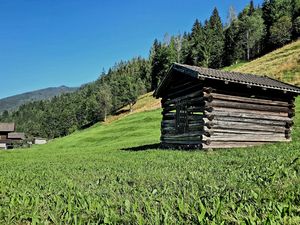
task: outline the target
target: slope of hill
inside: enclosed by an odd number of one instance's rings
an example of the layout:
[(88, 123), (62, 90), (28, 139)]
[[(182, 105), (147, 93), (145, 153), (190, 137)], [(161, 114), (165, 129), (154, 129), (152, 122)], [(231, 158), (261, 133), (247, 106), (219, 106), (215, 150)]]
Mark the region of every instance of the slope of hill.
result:
[(238, 72), (250, 73), (262, 75), (266, 75), (282, 81), (290, 83), (296, 85), (300, 86), (300, 40), (293, 43), (289, 44), (262, 57), (252, 61), (248, 63), (243, 63), (229, 67), (225, 68), (225, 70), (230, 70)]
[(1, 151), (0, 156), (1, 161), (0, 168), (0, 224), (85, 224), (89, 223), (104, 224), (294, 224), (300, 224), (299, 203), (300, 191), (298, 187), (300, 182), (300, 98), (296, 102), (295, 128), (293, 132), (293, 142), (246, 148), (208, 152), (200, 151), (170, 151), (158, 149), (160, 132), (161, 110), (157, 109), (159, 101), (153, 99), (150, 93), (141, 97), (135, 106), (134, 113), (128, 113), (126, 107), (120, 115), (110, 118), (108, 122), (95, 125), (88, 129), (76, 132), (69, 136), (55, 140), (44, 146), (40, 146), (27, 150)]
[(0, 99), (0, 113), (6, 110), (11, 111), (9, 110), (13, 110), (17, 108), (21, 105), (25, 103), (33, 101), (49, 99), (55, 96), (57, 96), (63, 93), (70, 93), (75, 91), (79, 88), (68, 87), (64, 86), (59, 86), (61, 87), (52, 87), (38, 90), (17, 95), (8, 97), (6, 98)]
[(106, 124), (124, 117), (129, 115), (141, 112), (149, 111), (158, 109), (161, 107), (161, 103), (160, 99), (157, 99), (153, 98), (153, 92), (149, 92), (149, 93), (139, 96), (139, 97), (136, 103), (132, 107), (132, 112), (130, 112), (130, 107), (128, 106), (126, 106), (119, 110), (116, 114), (116, 115), (109, 116), (106, 122), (105, 121)]

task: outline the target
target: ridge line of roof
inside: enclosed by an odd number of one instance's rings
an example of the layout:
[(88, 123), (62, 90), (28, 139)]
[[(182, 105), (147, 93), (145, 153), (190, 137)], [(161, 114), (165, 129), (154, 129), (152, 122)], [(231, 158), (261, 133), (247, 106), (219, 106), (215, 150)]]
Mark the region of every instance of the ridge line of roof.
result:
[[(300, 87), (280, 81), (270, 77), (266, 75), (260, 75), (230, 71), (226, 71), (215, 69), (196, 66), (186, 65), (188, 64), (173, 63), (168, 72), (156, 89), (153, 94), (154, 97), (158, 98), (161, 92), (164, 85), (166, 85), (173, 73), (172, 71), (174, 70), (199, 79), (199, 77), (218, 80), (223, 81), (227, 81), (238, 84), (249, 85), (257, 87), (270, 89), (287, 92), (300, 95)], [(227, 74), (232, 76), (226, 77)]]
[[(247, 73), (243, 73), (231, 71), (223, 71), (215, 69), (202, 67), (187, 65), (188, 64), (183, 64), (175, 63), (175, 65), (183, 68), (197, 72), (200, 75), (207, 78), (211, 78), (219, 80), (224, 80), (233, 81), (237, 83), (248, 84), (250, 84), (254, 86), (263, 87), (267, 87), (278, 90), (287, 90), (296, 93), (300, 94), (300, 87), (283, 82), (270, 77), (265, 75), (262, 76), (254, 74)], [(220, 72), (224, 74), (228, 73), (228, 74), (253, 76), (254, 77), (260, 79), (264, 78), (277, 82), (286, 86), (288, 86), (291, 88), (285, 87), (278, 87), (271, 85), (260, 84), (256, 82), (247, 82), (239, 80), (227, 78), (221, 78), (215, 75), (209, 75), (203, 74), (195, 68), (203, 69), (203, 70)]]

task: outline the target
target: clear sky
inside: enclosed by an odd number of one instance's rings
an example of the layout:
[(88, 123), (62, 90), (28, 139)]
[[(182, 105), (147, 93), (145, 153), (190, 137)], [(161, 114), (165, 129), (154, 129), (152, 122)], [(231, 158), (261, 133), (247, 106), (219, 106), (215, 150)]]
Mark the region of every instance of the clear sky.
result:
[[(103, 68), (107, 71), (116, 62), (129, 59), (135, 56), (147, 57), (151, 46), (155, 38), (162, 40), (165, 33), (172, 34), (182, 33), (190, 30), (196, 18), (203, 21), (210, 16), (215, 5), (225, 23), (229, 7), (233, 5), (238, 13), (251, 0), (242, 0), (238, 1), (230, 0), (142, 0), (31, 0), (0, 0), (0, 98), (38, 89), (49, 87), (65, 85), (70, 86), (77, 86), (97, 79)], [(261, 4), (263, 0), (255, 0), (255, 4)]]

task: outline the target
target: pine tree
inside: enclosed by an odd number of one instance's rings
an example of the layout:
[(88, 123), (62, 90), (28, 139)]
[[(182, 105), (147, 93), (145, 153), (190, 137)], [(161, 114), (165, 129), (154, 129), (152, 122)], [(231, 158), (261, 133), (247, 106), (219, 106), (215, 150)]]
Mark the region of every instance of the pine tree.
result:
[(192, 28), (191, 38), (190, 47), (191, 56), (192, 60), (191, 61), (191, 65), (199, 65), (199, 62), (201, 62), (203, 58), (201, 50), (201, 45), (203, 41), (203, 29), (201, 23), (200, 23), (197, 18)]
[(293, 38), (296, 39), (300, 37), (300, 16), (296, 18), (293, 23)]
[(182, 45), (181, 52), (180, 56), (181, 56), (180, 62), (191, 65), (193, 64), (192, 47), (192, 39), (191, 34), (185, 32), (183, 35), (182, 40)]
[(251, 0), (250, 3), (248, 13), (249, 16), (252, 16), (255, 11), (254, 3), (253, 0)]
[(209, 20), (209, 26), (205, 29), (209, 30), (210, 35), (212, 39), (211, 54), (211, 59), (209, 63), (208, 61), (208, 66), (214, 68), (221, 68), (223, 65), (223, 59), (224, 43), (224, 39), (223, 26), (217, 8), (214, 8), (212, 15)]
[(292, 38), (295, 39), (299, 38), (300, 36), (300, 0), (292, 0), (292, 20), (293, 24), (292, 33)]
[[(291, 20), (293, 12), (293, 8), (292, 1), (294, 0), (264, 0), (263, 6), (262, 9), (263, 13), (262, 16), (264, 20), (264, 22), (266, 26), (266, 35), (264, 43), (264, 46), (266, 46), (266, 52), (270, 51), (275, 48), (280, 46), (279, 42), (278, 42), (280, 38), (278, 35), (282, 34), (282, 39), (284, 39), (291, 36), (292, 29), (285, 29), (286, 34), (282, 33), (278, 30), (276, 29), (280, 26), (279, 22), (281, 19), (281, 22), (285, 22), (285, 26), (282, 28), (288, 28), (286, 27), (290, 24), (286, 21)], [(286, 19), (289, 18), (291, 19)]]
[(176, 46), (175, 38), (174, 37), (170, 37), (169, 39), (162, 44), (156, 40), (155, 41), (152, 48), (151, 53), (151, 66), (152, 90), (155, 90), (164, 76), (167, 74), (172, 64), (176, 62), (179, 54), (177, 51)]
[(160, 72), (162, 69), (160, 62), (160, 51), (162, 47), (160, 42), (156, 39), (155, 40), (152, 47), (150, 55), (151, 67), (151, 90), (155, 90), (157, 88), (158, 84), (159, 76)]
[(201, 30), (202, 27), (201, 24), (197, 18), (193, 25), (192, 30), (192, 34), (191, 32), (192, 37), (198, 36), (197, 35)]
[(229, 66), (235, 63), (237, 63), (238, 60), (243, 58), (244, 53), (243, 44), (240, 33), (240, 23), (241, 22), (236, 19), (231, 24), (225, 31), (225, 45), (224, 52), (227, 54), (224, 54), (224, 60), (225, 66)]
[(276, 22), (271, 26), (270, 31), (270, 42), (275, 46), (281, 47), (282, 46), (287, 43), (291, 40), (292, 28), (292, 22), (290, 17), (288, 16), (283, 16)]
[(201, 40), (199, 46), (200, 53), (201, 57), (201, 61), (198, 64), (201, 66), (208, 67), (211, 65), (213, 48), (213, 41), (214, 43), (213, 35), (213, 31), (208, 21), (206, 20), (203, 29), (202, 27)]
[(101, 86), (100, 91), (99, 89), (97, 101), (99, 103), (101, 111), (103, 121), (106, 121), (107, 115), (111, 113), (112, 103), (112, 94), (111, 89), (109, 85), (105, 83), (104, 82)]

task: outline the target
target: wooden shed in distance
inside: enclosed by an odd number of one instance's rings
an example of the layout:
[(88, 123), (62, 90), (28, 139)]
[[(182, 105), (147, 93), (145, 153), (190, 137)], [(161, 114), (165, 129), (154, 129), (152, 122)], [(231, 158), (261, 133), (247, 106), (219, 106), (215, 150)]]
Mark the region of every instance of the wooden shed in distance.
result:
[(47, 139), (43, 138), (35, 137), (33, 141), (33, 144), (40, 145), (46, 144), (47, 143)]
[(0, 142), (1, 140), (4, 141), (8, 139), (8, 134), (15, 131), (15, 123), (0, 123)]
[(13, 133), (8, 133), (8, 139), (15, 141), (21, 141), (25, 140), (25, 133), (11, 132)]
[(12, 141), (8, 138), (9, 133), (14, 132), (15, 130), (15, 123), (0, 123), (0, 149), (6, 149), (10, 146), (11, 146)]
[(291, 131), (293, 124), (292, 118), (295, 114), (294, 103), (295, 98), (300, 92), (300, 88), (266, 77), (232, 72), (228, 72), (179, 64), (174, 64), (171, 68), (167, 76), (163, 78), (162, 82), (154, 93), (155, 98), (162, 98), (163, 118), (161, 125), (161, 143), (163, 147), (198, 148), (202, 149), (213, 148), (221, 148), (242, 147), (258, 145), (275, 142), (284, 142), (291, 141)]
[(15, 132), (15, 123), (0, 123), (0, 149), (5, 149), (12, 148), (18, 145), (22, 145), (22, 141), (25, 140), (25, 134), (23, 133), (19, 133)]

